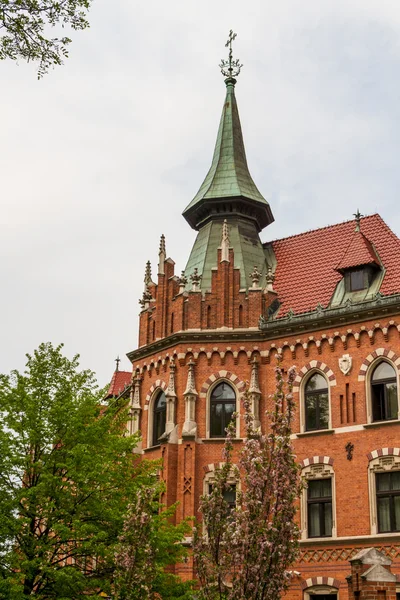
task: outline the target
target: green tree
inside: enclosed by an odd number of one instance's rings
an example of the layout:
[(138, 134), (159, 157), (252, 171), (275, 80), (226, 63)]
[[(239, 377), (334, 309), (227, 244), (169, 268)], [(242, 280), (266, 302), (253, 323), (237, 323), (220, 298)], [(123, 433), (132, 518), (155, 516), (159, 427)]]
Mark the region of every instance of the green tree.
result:
[(48, 34), (51, 29), (59, 25), (62, 29), (66, 26), (75, 30), (80, 30), (90, 27), (86, 16), (92, 0), (0, 0), (0, 59), (22, 59), (28, 61), (35, 61), (39, 62), (38, 73), (38, 79), (48, 72), (50, 66), (63, 64), (63, 58), (68, 57), (68, 49), (71, 39), (65, 35), (61, 37), (50, 37)]
[(133, 452), (138, 438), (123, 435), (128, 410), (112, 401), (107, 407), (100, 405), (104, 393), (97, 387), (93, 372), (80, 369), (77, 355), (71, 361), (62, 354), (62, 346), (54, 347), (50, 344), (42, 344), (32, 355), (28, 355), (25, 373), (14, 371), (8, 376), (0, 375), (0, 597), (18, 600), (32, 596), (39, 599), (89, 598), (101, 592), (110, 593), (115, 566), (115, 551), (129, 504), (141, 490), (153, 489), (159, 465), (152, 461), (143, 461)]
[(182, 582), (180, 578), (167, 571), (168, 567), (182, 561), (187, 555), (187, 550), (182, 544), (183, 538), (191, 532), (188, 520), (183, 521), (175, 527), (170, 525), (175, 512), (175, 505), (168, 508), (160, 506), (158, 499), (159, 494), (163, 489), (164, 485), (161, 481), (154, 489), (148, 488), (141, 490), (135, 497), (134, 501), (130, 504), (117, 550), (116, 557), (115, 599), (120, 600), (187, 600), (192, 597), (193, 582)]

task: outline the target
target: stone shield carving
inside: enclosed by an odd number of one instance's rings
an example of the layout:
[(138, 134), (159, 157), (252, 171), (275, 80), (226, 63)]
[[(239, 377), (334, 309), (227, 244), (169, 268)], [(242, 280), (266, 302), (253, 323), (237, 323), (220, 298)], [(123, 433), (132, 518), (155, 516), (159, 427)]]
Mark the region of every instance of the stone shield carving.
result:
[(344, 375), (347, 375), (350, 371), (352, 367), (352, 358), (349, 354), (345, 354), (340, 358), (339, 359), (339, 367), (341, 371)]

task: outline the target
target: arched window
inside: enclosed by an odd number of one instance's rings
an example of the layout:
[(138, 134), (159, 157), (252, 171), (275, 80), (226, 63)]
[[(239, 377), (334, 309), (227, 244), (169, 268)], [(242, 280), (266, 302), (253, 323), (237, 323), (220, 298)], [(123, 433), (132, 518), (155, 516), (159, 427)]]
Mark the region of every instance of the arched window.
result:
[(210, 437), (225, 437), (226, 433), (225, 430), (232, 419), (232, 416), (236, 409), (236, 396), (232, 387), (225, 382), (220, 382), (212, 391), (210, 401)]
[(159, 438), (165, 433), (166, 421), (166, 397), (163, 391), (161, 391), (156, 399), (154, 404), (153, 415), (153, 429), (152, 442), (153, 446), (160, 444)]
[(394, 368), (388, 362), (384, 361), (378, 364), (372, 373), (371, 380), (372, 421), (378, 421), (389, 420), (398, 418), (398, 407), (397, 384), (396, 374)]
[(305, 427), (306, 431), (311, 431), (316, 430), (327, 429), (329, 425), (329, 404), (328, 385), (326, 379), (319, 373), (314, 373), (307, 382), (305, 386)]

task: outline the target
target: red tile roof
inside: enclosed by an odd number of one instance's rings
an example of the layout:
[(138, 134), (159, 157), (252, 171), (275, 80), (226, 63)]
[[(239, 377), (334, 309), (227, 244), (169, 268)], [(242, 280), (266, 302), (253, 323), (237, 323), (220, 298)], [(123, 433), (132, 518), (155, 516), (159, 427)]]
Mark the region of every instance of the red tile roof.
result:
[(107, 394), (106, 398), (117, 396), (123, 391), (125, 387), (131, 384), (132, 372), (120, 371), (115, 371), (112, 378)]
[[(265, 245), (272, 245), (277, 261), (274, 286), (281, 304), (278, 316), (282, 317), (291, 309), (296, 313), (307, 312), (316, 308), (319, 303), (326, 308), (342, 275), (335, 270), (346, 253), (355, 231), (355, 221), (353, 220), (271, 242)], [(361, 230), (365, 237), (373, 244), (386, 271), (380, 290), (383, 295), (387, 295), (400, 292), (400, 241), (377, 213), (361, 219)]]
[(361, 231), (355, 231), (351, 240), (344, 254), (336, 268), (339, 271), (343, 271), (347, 269), (371, 264), (372, 263), (380, 266), (379, 260), (371, 243), (370, 242)]

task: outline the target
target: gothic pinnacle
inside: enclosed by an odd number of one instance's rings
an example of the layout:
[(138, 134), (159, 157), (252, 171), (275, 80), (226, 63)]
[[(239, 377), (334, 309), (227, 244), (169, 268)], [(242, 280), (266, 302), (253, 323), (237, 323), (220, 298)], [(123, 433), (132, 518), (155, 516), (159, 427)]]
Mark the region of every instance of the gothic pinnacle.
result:
[(165, 238), (164, 234), (162, 234), (160, 239), (159, 254), (158, 274), (164, 275), (165, 271), (165, 265), (166, 253)]
[(147, 290), (148, 286), (152, 283), (151, 272), (151, 265), (150, 261), (147, 261), (145, 271), (144, 284), (145, 282), (145, 291)]
[(225, 219), (222, 226), (221, 249), (221, 262), (225, 261), (229, 262), (229, 249), (230, 245), (229, 232), (229, 227), (226, 219)]

